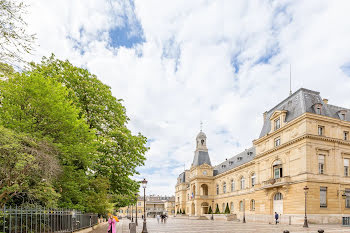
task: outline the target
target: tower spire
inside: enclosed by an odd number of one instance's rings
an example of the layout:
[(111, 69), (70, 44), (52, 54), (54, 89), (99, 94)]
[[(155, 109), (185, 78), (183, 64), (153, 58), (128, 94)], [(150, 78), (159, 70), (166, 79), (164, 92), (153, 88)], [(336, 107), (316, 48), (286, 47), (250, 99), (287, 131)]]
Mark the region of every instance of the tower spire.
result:
[(203, 124), (202, 120), (201, 122), (200, 120), (200, 132), (202, 132)]
[(290, 65), (290, 90), (289, 95), (292, 95), (291, 84), (291, 63)]

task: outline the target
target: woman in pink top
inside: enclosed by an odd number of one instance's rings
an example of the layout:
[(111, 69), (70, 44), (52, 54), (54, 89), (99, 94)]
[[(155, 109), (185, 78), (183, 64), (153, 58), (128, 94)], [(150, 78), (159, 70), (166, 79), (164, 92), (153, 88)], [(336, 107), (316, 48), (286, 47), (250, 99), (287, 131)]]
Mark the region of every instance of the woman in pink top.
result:
[(109, 217), (108, 221), (109, 225), (108, 229), (108, 233), (116, 233), (116, 226), (117, 222), (115, 218), (114, 218), (112, 214), (109, 213), (108, 215)]

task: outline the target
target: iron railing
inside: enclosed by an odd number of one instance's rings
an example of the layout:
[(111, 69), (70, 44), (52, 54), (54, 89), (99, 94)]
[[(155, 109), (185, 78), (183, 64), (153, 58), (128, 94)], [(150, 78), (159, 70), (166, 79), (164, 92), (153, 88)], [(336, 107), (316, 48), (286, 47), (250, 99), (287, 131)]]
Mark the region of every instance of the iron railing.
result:
[(342, 225), (345, 226), (350, 226), (350, 217), (342, 217)]
[(0, 209), (0, 233), (59, 233), (74, 232), (74, 231), (90, 227), (96, 225), (98, 222), (98, 218), (97, 214), (92, 214), (82, 213), (78, 211), (65, 209), (34, 208), (27, 208), (17, 207), (13, 208), (5, 206)]

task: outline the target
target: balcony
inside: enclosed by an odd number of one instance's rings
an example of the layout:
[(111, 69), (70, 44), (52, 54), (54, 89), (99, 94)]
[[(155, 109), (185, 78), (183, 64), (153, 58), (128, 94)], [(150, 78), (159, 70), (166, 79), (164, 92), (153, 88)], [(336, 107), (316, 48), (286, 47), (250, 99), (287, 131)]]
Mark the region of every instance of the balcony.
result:
[(264, 181), (263, 180), (262, 188), (265, 189), (273, 188), (282, 186), (289, 185), (290, 183), (290, 178), (289, 176), (285, 176), (285, 177), (278, 178), (274, 178)]

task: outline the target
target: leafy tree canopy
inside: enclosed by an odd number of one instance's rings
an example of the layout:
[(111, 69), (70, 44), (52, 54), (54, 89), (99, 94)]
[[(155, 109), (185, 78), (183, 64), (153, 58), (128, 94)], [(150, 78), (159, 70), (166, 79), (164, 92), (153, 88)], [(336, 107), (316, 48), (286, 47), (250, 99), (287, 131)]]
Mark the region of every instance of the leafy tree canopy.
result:
[(126, 114), (125, 107), (121, 104), (122, 100), (116, 98), (112, 95), (111, 88), (100, 81), (95, 75), (91, 74), (88, 70), (74, 66), (68, 61), (57, 60), (54, 55), (48, 58), (44, 57), (40, 64), (36, 64), (32, 63), (32, 72), (41, 74), (45, 77), (55, 79), (69, 89), (69, 98), (80, 110), (79, 115), (84, 116), (89, 128), (95, 130), (99, 155), (93, 168), (97, 175), (108, 177), (111, 191), (117, 206), (130, 204), (139, 189), (139, 183), (130, 178), (132, 175), (137, 174), (136, 168), (144, 164), (145, 159), (144, 154), (149, 149), (145, 146), (146, 142), (146, 138), (140, 134), (134, 136), (126, 125), (129, 119)]

